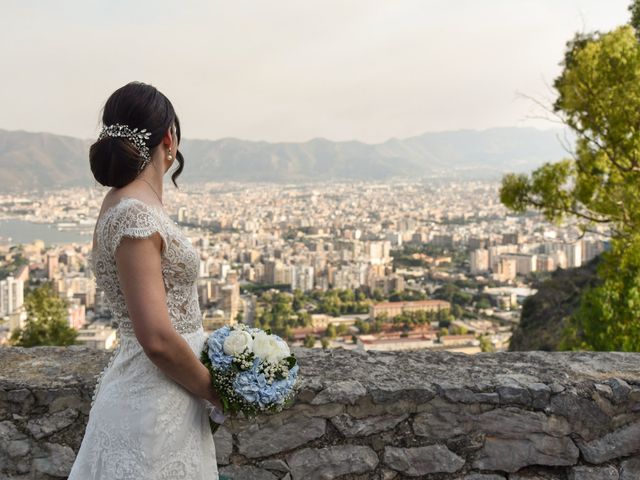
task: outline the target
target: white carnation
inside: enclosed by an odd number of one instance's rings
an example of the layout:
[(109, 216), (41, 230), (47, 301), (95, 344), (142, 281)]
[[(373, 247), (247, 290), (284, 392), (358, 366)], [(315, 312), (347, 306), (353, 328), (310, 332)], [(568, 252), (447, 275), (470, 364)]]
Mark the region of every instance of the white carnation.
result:
[(237, 330), (230, 333), (226, 338), (224, 342), (223, 349), (226, 354), (234, 356), (240, 354), (246, 350), (251, 351), (253, 347), (253, 340), (251, 334), (246, 331), (241, 330)]

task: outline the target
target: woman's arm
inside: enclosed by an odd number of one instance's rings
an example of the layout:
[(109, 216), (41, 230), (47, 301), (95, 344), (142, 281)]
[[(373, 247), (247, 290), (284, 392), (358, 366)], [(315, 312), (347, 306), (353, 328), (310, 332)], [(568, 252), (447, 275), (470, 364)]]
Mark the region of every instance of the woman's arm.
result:
[(174, 330), (169, 317), (161, 266), (161, 256), (162, 238), (157, 232), (146, 238), (123, 237), (117, 247), (114, 255), (121, 287), (135, 334), (145, 353), (151, 361), (170, 377), (194, 394), (209, 401), (222, 411), (222, 405), (212, 385), (210, 373), (194, 353), (186, 341)]

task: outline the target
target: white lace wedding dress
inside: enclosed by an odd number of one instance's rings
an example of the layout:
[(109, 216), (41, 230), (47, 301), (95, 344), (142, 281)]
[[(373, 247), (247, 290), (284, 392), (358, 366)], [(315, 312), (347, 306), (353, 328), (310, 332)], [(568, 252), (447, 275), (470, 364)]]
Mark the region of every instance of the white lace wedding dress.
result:
[(139, 238), (147, 237), (157, 231), (163, 237), (162, 269), (170, 318), (175, 329), (188, 343), (198, 357), (205, 341), (196, 285), (199, 263), (199, 254), (185, 235), (161, 207), (153, 206), (131, 197), (124, 197), (102, 214), (96, 226), (95, 242), (91, 257), (91, 262), (98, 286), (104, 291), (109, 305), (119, 324), (120, 343), (97, 383), (84, 437), (68, 480), (215, 480), (219, 478), (214, 444), (209, 424), (206, 401), (192, 394), (165, 374), (149, 360), (135, 337), (119, 283), (114, 257), (115, 250), (123, 236)]

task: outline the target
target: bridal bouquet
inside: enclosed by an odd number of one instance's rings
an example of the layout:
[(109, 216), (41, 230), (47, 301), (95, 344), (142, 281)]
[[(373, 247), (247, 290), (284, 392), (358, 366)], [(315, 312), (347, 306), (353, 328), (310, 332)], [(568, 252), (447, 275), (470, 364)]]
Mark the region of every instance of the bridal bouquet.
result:
[(208, 338), (200, 359), (212, 373), (213, 385), (223, 404), (223, 412), (219, 412), (217, 417), (211, 415), (211, 425), (214, 432), (224, 420), (224, 414), (241, 412), (247, 417), (255, 417), (258, 413), (267, 411), (276, 412), (285, 408), (294, 399), (298, 370), (297, 359), (283, 339), (267, 330), (249, 327), (243, 324), (237, 324), (233, 326), (226, 325), (214, 331)]

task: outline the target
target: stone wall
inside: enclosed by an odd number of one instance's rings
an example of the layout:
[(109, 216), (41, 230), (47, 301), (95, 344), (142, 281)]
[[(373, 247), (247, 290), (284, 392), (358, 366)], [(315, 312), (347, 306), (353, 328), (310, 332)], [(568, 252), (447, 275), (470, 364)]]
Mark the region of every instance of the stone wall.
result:
[[(397, 353), (294, 349), (300, 361), (303, 388), (291, 410), (259, 417), (255, 423), (240, 419), (228, 420), (215, 436), (219, 470), (235, 480), (385, 479), (523, 480), (527, 479), (618, 480), (640, 479), (640, 353), (560, 352), (507, 352), (469, 356), (459, 353), (418, 351)], [(108, 354), (81, 347), (42, 347), (30, 349), (0, 348), (0, 479), (65, 479), (83, 435), (96, 376), (108, 361)]]

